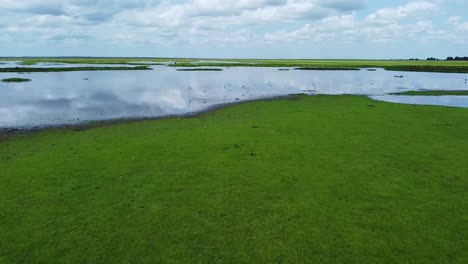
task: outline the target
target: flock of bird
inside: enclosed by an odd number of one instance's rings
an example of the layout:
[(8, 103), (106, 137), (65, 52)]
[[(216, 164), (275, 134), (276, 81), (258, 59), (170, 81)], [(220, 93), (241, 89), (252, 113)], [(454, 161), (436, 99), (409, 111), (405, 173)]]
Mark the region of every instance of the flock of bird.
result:
[[(246, 85), (243, 85), (240, 87), (242, 92), (240, 96), (241, 97), (235, 97), (234, 100), (236, 101), (240, 101), (240, 100), (253, 97), (253, 90), (250, 86)], [(233, 93), (233, 87), (231, 84), (227, 84), (223, 86), (223, 88), (228, 94)], [(189, 109), (190, 108), (192, 107), (192, 100), (191, 98), (188, 102)], [(270, 88), (272, 87), (271, 81), (267, 82), (267, 87)], [(193, 90), (192, 86), (188, 86), (188, 90), (191, 92)], [(207, 100), (203, 100), (203, 104), (208, 104)], [(206, 94), (208, 93), (207, 90), (203, 90), (203, 93)]]
[[(252, 91), (250, 86), (246, 85), (242, 85), (241, 88), (242, 92), (241, 97), (237, 97), (236, 96), (235, 101), (239, 101), (246, 98), (252, 97)], [(223, 89), (228, 93), (232, 93), (233, 89), (233, 87), (231, 84), (227, 84), (223, 86)], [(313, 94), (317, 93), (316, 86), (315, 82), (312, 85), (314, 89), (305, 90), (301, 90), (306, 93)], [(268, 88), (272, 88), (272, 85), (271, 81), (266, 82)], [(395, 78), (404, 78), (404, 76), (400, 75), (396, 75)], [(189, 100), (189, 107), (193, 106), (192, 105), (192, 100)], [(193, 90), (191, 86), (189, 86), (188, 88), (189, 92)], [(468, 84), (468, 79), (465, 79), (463, 83)], [(207, 100), (203, 100), (203, 104), (207, 104)], [(203, 90), (203, 93), (205, 94), (208, 92), (205, 90)], [(374, 83), (370, 83), (371, 86), (374, 86)], [(363, 87), (358, 90), (363, 91)], [(362, 87), (364, 84), (361, 83), (360, 86)]]
[[(249, 85), (242, 85), (241, 88), (242, 92), (241, 97), (235, 97), (235, 101), (239, 101), (246, 98), (252, 97), (252, 91)], [(227, 93), (232, 93), (233, 89), (233, 87), (231, 84), (227, 84), (223, 86), (223, 88)], [(313, 94), (317, 93), (317, 89), (311, 89), (307, 90), (301, 90), (306, 93)], [(268, 88), (272, 88), (272, 84), (270, 80), (269, 82), (268, 80), (267, 85)], [(191, 98), (188, 102), (189, 109), (190, 108), (192, 107), (192, 100)], [(463, 83), (468, 84), (468, 80), (466, 77)], [(202, 104), (206, 104), (208, 103), (206, 99), (204, 99)], [(191, 91), (193, 90), (191, 86), (188, 86), (188, 90)], [(393, 76), (396, 78), (402, 78), (405, 76)], [(313, 88), (316, 88), (316, 84), (314, 83), (312, 84)], [(203, 94), (207, 94), (207, 90), (203, 90)], [(83, 80), (90, 80), (87, 78), (83, 78)], [(371, 86), (374, 86), (374, 83), (370, 83)], [(358, 90), (363, 91), (362, 87)], [(360, 86), (361, 86), (365, 85), (361, 83)]]

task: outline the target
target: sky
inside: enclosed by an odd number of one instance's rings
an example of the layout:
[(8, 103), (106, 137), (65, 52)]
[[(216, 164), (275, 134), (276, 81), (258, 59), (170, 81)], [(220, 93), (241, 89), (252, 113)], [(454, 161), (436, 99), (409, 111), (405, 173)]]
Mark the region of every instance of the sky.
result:
[(395, 59), (458, 56), (468, 56), (468, 0), (270, 0), (136, 0), (132, 1), (116, 0), (0, 0), (0, 56), (64, 56), (169, 57), (240, 58), (362, 59)]

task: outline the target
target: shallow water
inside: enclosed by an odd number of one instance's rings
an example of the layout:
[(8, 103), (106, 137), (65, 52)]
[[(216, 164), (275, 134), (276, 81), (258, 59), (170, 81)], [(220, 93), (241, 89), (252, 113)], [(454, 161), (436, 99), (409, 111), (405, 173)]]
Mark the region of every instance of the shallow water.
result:
[[(390, 101), (393, 97), (375, 97), (389, 93), (423, 89), (440, 90), (468, 89), (465, 83), (466, 74), (395, 72), (381, 70), (373, 71), (280, 71), (276, 68), (229, 67), (220, 72), (183, 72), (164, 66), (155, 66), (153, 71), (111, 71), (65, 72), (20, 74), (12, 73), (0, 73), (0, 79), (15, 77), (26, 77), (33, 80), (28, 83), (0, 83), (0, 128), (22, 128), (79, 123), (85, 121), (126, 118), (157, 117), (169, 115), (193, 113), (220, 104), (300, 93), (317, 94), (352, 94), (369, 95), (376, 99)], [(462, 97), (456, 99), (456, 105), (451, 104), (454, 100), (445, 100), (443, 105), (468, 107), (468, 98)], [(412, 97), (411, 102), (417, 101), (419, 97)], [(394, 78), (402, 74), (405, 78)]]
[(376, 100), (389, 102), (396, 103), (408, 104), (419, 105), (429, 105), (442, 106), (459, 107), (468, 108), (468, 96), (412, 96), (390, 95), (383, 95), (381, 96), (371, 96), (372, 99)]

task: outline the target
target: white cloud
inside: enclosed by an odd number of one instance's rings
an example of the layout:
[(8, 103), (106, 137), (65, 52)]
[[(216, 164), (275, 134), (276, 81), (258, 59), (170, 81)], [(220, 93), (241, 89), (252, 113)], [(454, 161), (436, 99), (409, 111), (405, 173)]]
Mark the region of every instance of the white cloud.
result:
[[(0, 42), (29, 42), (37, 44), (46, 44), (70, 41), (85, 44), (92, 42), (100, 43), (156, 45), (171, 45), (175, 47), (182, 43), (189, 45), (208, 45), (259, 48), (300, 43), (315, 45), (322, 45), (342, 43), (390, 43), (406, 40), (448, 39), (447, 41), (460, 43), (467, 39), (468, 25), (466, 16), (444, 13), (440, 11), (450, 1), (436, 0), (409, 0), (402, 5), (382, 6), (378, 9), (366, 9), (368, 1), (362, 0), (167, 0), (138, 0), (132, 1), (112, 0), (0, 0)], [(434, 16), (444, 21), (446, 25), (434, 21)], [(467, 4), (466, 0), (457, 0), (459, 5)]]
[(383, 8), (371, 14), (366, 17), (366, 22), (379, 23), (384, 24), (389, 23), (400, 20), (405, 19), (412, 18), (410, 19), (419, 18), (422, 16), (426, 16), (433, 13), (437, 11), (438, 7), (436, 3), (431, 2), (427, 1), (418, 1), (416, 2), (411, 2), (405, 5), (400, 6), (393, 8)]
[(453, 26), (459, 31), (463, 31), (468, 32), (468, 20), (467, 22), (463, 22), (461, 17), (459, 16), (453, 16), (448, 18), (448, 22)]

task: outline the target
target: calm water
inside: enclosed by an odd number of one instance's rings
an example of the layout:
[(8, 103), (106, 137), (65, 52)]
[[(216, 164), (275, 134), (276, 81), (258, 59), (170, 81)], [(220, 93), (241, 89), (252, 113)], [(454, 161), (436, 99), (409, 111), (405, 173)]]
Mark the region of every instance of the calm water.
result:
[(406, 104), (421, 105), (432, 105), (443, 106), (460, 107), (464, 107), (464, 108), (468, 107), (468, 96), (409, 96), (387, 95), (381, 96), (370, 96), (372, 99), (377, 100), (389, 102)]
[[(175, 69), (157, 65), (153, 71), (108, 71), (18, 74), (14, 73), (0, 73), (0, 79), (15, 77), (29, 78), (34, 81), (27, 83), (0, 83), (0, 128), (29, 127), (79, 123), (84, 121), (144, 117), (153, 117), (196, 112), (219, 104), (299, 93), (342, 94), (353, 94), (368, 95), (375, 99), (395, 102), (432, 104), (462, 107), (468, 107), (468, 97), (428, 97), (384, 96), (388, 93), (422, 89), (453, 90), (468, 89), (466, 82), (467, 74), (393, 72), (381, 70), (373, 71), (280, 71), (276, 68), (264, 68), (240, 67), (226, 68), (221, 72), (180, 72)], [(52, 66), (57, 67), (57, 64), (41, 64), (45, 67)], [(15, 63), (8, 63), (9, 67), (14, 67)], [(402, 74), (405, 78), (394, 78)]]

